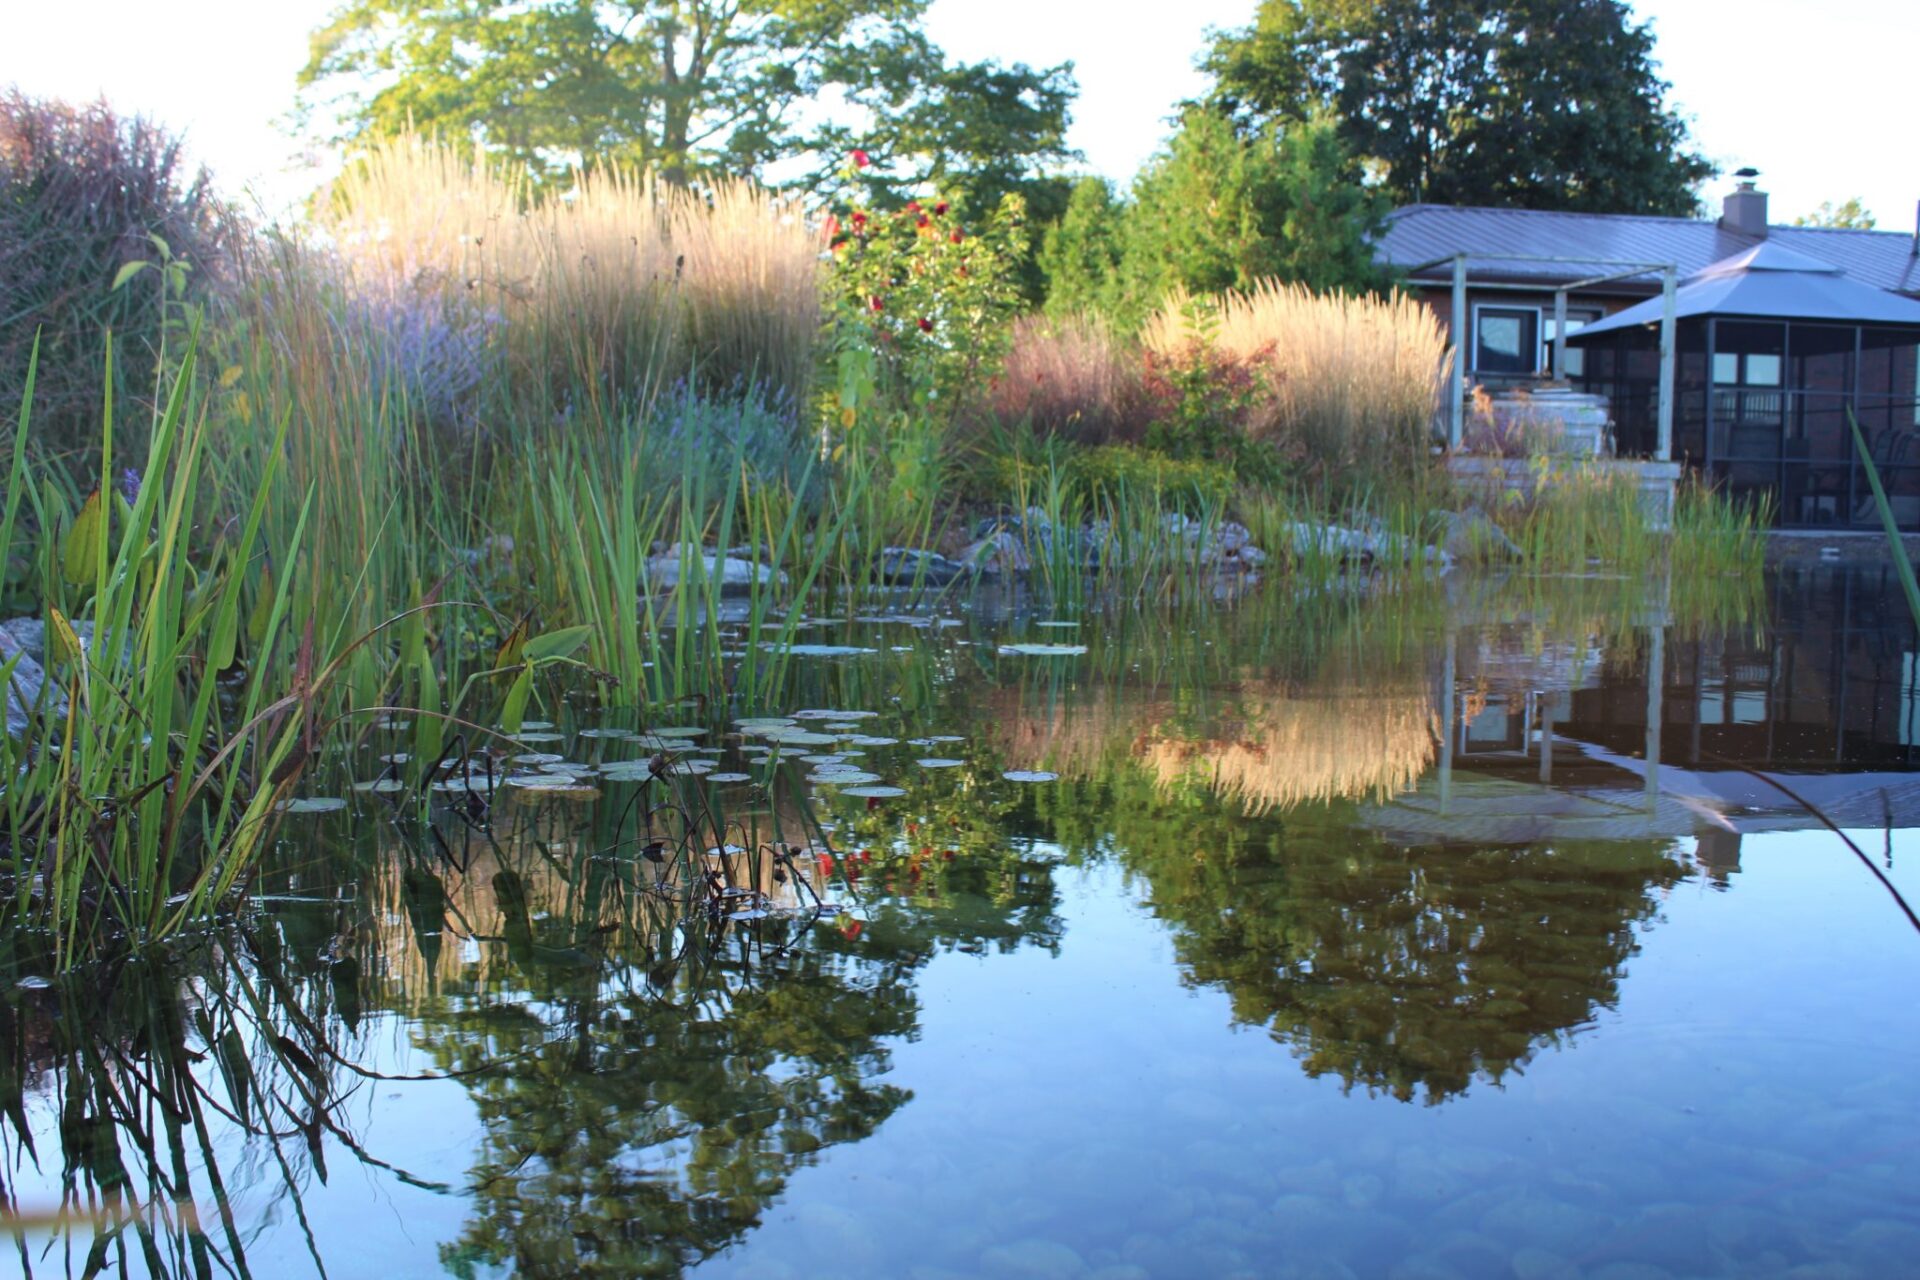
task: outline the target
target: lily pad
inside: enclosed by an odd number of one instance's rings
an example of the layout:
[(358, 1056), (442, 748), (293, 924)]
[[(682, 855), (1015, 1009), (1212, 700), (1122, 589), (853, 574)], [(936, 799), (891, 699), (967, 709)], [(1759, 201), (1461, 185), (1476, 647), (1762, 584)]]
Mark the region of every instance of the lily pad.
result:
[(1024, 643), (999, 646), (998, 653), (1003, 656), (1074, 656), (1086, 654), (1089, 649), (1084, 645)]
[(293, 814), (313, 814), (337, 812), (347, 808), (347, 800), (337, 797), (308, 797), (287, 800), (282, 802), (279, 807), (282, 812)]
[(879, 713), (874, 711), (854, 710), (809, 709), (794, 712), (790, 718), (794, 720), (814, 720), (851, 721), (878, 717)]
[(706, 781), (713, 783), (743, 783), (753, 781), (752, 775), (746, 773), (730, 772), (714, 772), (706, 775)]
[(841, 786), (862, 786), (879, 782), (881, 776), (867, 772), (847, 770), (843, 771), (818, 772), (808, 775), (808, 780), (818, 785)]
[(903, 796), (907, 794), (903, 788), (887, 785), (861, 785), (844, 789), (841, 794), (845, 796), (859, 798), (893, 798)]
[(358, 782), (353, 784), (353, 789), (357, 792), (379, 794), (392, 794), (401, 792), (406, 789), (404, 783), (396, 779), (376, 779), (378, 780)]
[(773, 642), (763, 642), (761, 647), (768, 650), (785, 652), (793, 656), (833, 657), (869, 655), (878, 651), (871, 648), (856, 646), (821, 644), (796, 644), (783, 646)]
[(1003, 779), (1018, 783), (1044, 783), (1056, 781), (1059, 775), (1055, 772), (1045, 771), (1014, 770), (1003, 773)]
[(931, 769), (940, 769), (957, 767), (964, 764), (964, 760), (944, 758), (927, 758), (914, 761), (919, 767)]

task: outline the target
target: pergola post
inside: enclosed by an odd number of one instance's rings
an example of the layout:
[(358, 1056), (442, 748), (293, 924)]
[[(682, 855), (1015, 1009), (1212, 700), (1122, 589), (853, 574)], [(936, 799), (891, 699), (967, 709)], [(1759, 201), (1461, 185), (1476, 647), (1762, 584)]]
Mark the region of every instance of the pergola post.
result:
[(1665, 462), (1671, 459), (1675, 406), (1676, 366), (1676, 269), (1670, 266), (1664, 270), (1662, 280), (1662, 316), (1660, 330), (1660, 355), (1656, 460)]
[(1448, 445), (1450, 453), (1458, 450), (1463, 439), (1464, 416), (1465, 363), (1469, 342), (1467, 314), (1467, 257), (1457, 253), (1452, 260), (1451, 332), (1454, 351), (1449, 381), (1449, 424)]
[(1555, 291), (1554, 318), (1554, 340), (1552, 350), (1552, 377), (1557, 383), (1566, 379), (1566, 342), (1568, 293), (1564, 287)]

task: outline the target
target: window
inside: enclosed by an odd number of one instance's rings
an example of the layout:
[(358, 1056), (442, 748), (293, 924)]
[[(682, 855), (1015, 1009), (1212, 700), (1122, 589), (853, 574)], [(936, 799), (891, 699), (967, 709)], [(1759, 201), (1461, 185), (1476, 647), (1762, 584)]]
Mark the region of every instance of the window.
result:
[(1541, 317), (1538, 308), (1496, 306), (1479, 306), (1475, 311), (1474, 371), (1478, 373), (1515, 376), (1534, 375), (1539, 369)]
[(1782, 359), (1776, 354), (1741, 354), (1716, 351), (1713, 361), (1714, 383), (1724, 386), (1778, 387), (1781, 383)]
[[(1553, 366), (1553, 346), (1556, 336), (1555, 318), (1548, 312), (1542, 318), (1542, 348), (1539, 360), (1540, 370), (1551, 370)], [(1599, 310), (1570, 308), (1567, 312), (1567, 333), (1572, 334), (1602, 317)], [(1568, 378), (1579, 378), (1585, 375), (1585, 353), (1582, 348), (1570, 346), (1566, 349), (1565, 372)]]

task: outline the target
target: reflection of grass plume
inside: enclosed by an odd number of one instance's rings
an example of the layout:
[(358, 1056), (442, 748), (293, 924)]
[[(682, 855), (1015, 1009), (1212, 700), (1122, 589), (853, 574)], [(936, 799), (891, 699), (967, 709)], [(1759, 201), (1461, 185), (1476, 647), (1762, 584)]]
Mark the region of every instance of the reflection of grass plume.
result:
[(1384, 799), (1412, 787), (1432, 763), (1438, 731), (1436, 711), (1424, 687), (1377, 692), (1349, 688), (1288, 694), (1278, 691), (1254, 695), (1237, 730), (1200, 739), (1155, 735), (1135, 749), (1164, 786), (1196, 781), (1254, 813), (1306, 803), (1346, 799)]

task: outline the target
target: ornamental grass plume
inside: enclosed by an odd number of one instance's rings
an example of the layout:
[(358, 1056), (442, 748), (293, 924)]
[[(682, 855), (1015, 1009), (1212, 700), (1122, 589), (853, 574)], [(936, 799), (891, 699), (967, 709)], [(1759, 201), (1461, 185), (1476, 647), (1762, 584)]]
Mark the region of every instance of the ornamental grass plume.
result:
[(990, 409), (995, 419), (1005, 425), (1027, 424), (1040, 435), (1061, 435), (1088, 444), (1136, 442), (1146, 434), (1151, 411), (1143, 389), (1144, 370), (1139, 352), (1098, 316), (1086, 314), (1055, 318), (1033, 313), (1015, 321), (1006, 360), (990, 391)]
[(1170, 356), (1203, 339), (1235, 361), (1256, 361), (1264, 372), (1264, 390), (1247, 424), (1250, 435), (1276, 445), (1284, 455), (1319, 474), (1409, 473), (1425, 462), (1450, 355), (1441, 323), (1433, 311), (1413, 298), (1317, 293), (1301, 286), (1265, 281), (1244, 292), (1227, 292), (1202, 323), (1190, 298), (1174, 295), (1145, 325), (1141, 338), (1148, 350)]

